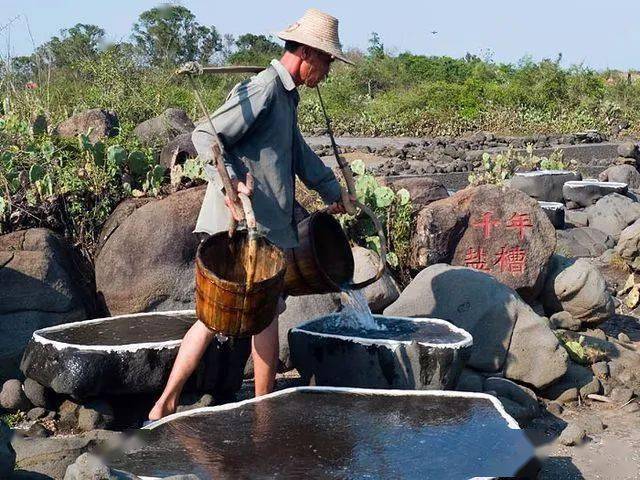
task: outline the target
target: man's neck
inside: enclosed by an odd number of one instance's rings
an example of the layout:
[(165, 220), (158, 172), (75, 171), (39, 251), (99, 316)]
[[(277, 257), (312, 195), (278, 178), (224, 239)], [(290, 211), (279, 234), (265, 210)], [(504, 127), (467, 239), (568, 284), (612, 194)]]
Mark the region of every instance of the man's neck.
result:
[(300, 57), (286, 50), (281, 58), (280, 62), (291, 75), (294, 82), (296, 86), (302, 85), (303, 82), (299, 75), (300, 67), (302, 60)]

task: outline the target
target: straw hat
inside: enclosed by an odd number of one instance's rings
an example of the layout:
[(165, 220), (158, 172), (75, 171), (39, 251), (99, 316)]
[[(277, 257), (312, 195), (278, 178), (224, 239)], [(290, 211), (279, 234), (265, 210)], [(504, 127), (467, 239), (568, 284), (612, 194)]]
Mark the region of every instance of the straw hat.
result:
[(280, 39), (292, 41), (311, 47), (329, 54), (338, 59), (353, 65), (353, 63), (344, 56), (338, 34), (338, 20), (331, 16), (314, 8), (310, 8), (304, 13), (303, 17), (291, 25), (286, 29), (276, 34)]

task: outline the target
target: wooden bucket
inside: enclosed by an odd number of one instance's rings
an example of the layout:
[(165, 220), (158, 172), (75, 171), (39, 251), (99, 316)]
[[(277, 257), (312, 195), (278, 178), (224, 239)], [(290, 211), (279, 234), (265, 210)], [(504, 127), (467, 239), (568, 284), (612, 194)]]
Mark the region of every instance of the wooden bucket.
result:
[(286, 294), (294, 296), (338, 292), (351, 285), (354, 273), (354, 259), (349, 242), (338, 221), (331, 215), (325, 212), (316, 212), (298, 223), (299, 245), (293, 249), (287, 250), (285, 254), (287, 267), (284, 281)]
[(265, 329), (275, 318), (279, 299), (282, 293), (285, 268), (284, 252), (263, 238), (258, 238), (257, 261), (254, 282), (250, 290), (246, 292), (246, 282), (245, 259), (248, 249), (248, 236), (246, 231), (237, 231), (231, 239), (226, 231), (211, 236), (200, 244), (196, 257), (196, 315), (207, 327), (226, 336), (243, 337), (254, 335)]

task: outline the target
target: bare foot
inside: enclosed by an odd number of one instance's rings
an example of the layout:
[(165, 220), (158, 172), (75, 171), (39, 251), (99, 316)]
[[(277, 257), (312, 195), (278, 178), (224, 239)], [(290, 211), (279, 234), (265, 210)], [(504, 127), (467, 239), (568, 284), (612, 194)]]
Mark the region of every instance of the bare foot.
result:
[(148, 418), (152, 421), (158, 420), (168, 415), (175, 413), (176, 409), (176, 403), (175, 399), (166, 399), (160, 398), (149, 413)]

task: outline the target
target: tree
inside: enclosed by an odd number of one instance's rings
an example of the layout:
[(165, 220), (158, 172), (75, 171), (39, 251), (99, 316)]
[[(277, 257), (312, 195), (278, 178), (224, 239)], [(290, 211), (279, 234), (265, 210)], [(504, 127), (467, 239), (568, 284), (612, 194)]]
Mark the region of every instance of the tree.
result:
[(52, 64), (57, 67), (69, 67), (80, 60), (90, 60), (96, 57), (99, 51), (99, 47), (105, 36), (105, 31), (101, 28), (95, 25), (79, 23), (70, 28), (60, 30), (60, 36), (54, 36), (47, 42), (38, 48), (36, 54), (39, 58)]
[(265, 65), (271, 58), (278, 57), (282, 54), (282, 47), (273, 41), (268, 37), (264, 35), (258, 35), (247, 33), (239, 36), (235, 43), (236, 50), (228, 59), (229, 63), (238, 64), (250, 64)]
[(181, 5), (166, 5), (143, 12), (139, 17), (138, 22), (134, 24), (132, 37), (139, 53), (147, 64), (158, 66), (175, 65), (190, 61), (198, 61), (202, 63), (208, 63), (213, 54), (221, 49), (222, 45), (220, 35), (214, 26), (209, 27), (200, 25), (191, 11)]
[(367, 50), (369, 57), (374, 58), (379, 58), (384, 57), (385, 53), (384, 49), (384, 45), (382, 42), (380, 35), (376, 32), (372, 32), (368, 42), (369, 44), (368, 50)]

